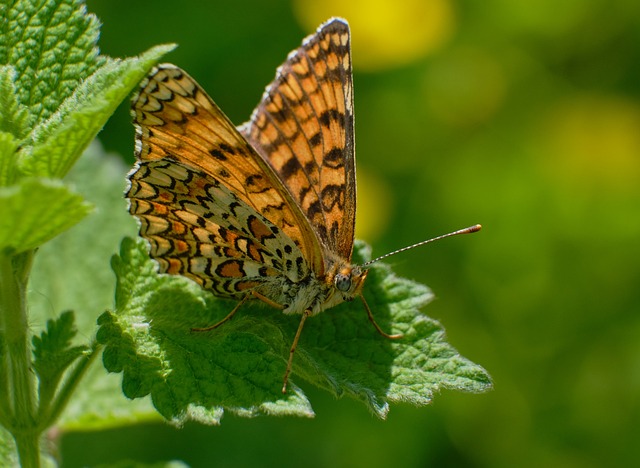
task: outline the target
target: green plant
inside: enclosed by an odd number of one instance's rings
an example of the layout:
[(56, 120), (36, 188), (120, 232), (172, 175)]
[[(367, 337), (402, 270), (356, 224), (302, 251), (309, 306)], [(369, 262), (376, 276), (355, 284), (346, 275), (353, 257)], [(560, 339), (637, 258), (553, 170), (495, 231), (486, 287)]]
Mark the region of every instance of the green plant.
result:
[(57, 419), (84, 373), (97, 354), (96, 343), (71, 344), (75, 336), (74, 313), (68, 311), (47, 322), (46, 330), (31, 339), (27, 286), (34, 257), (38, 248), (77, 223), (92, 211), (93, 206), (61, 181), (119, 104), (153, 64), (172, 47), (168, 46), (155, 48), (137, 58), (117, 60), (99, 55), (96, 45), (99, 27), (96, 17), (87, 14), (81, 2), (70, 0), (35, 2), (6, 0), (1, 3), (0, 44), (0, 387), (0, 424), (13, 435), (21, 463), (25, 466), (39, 466), (39, 436)]
[[(397, 277), (383, 264), (373, 266), (364, 292), (380, 323), (388, 330), (397, 328), (406, 338), (394, 343), (377, 336), (361, 308), (347, 303), (309, 321), (298, 350), (289, 393), (281, 395), (279, 384), (297, 320), (261, 306), (249, 306), (214, 333), (192, 335), (189, 327), (216, 322), (233, 304), (217, 299), (184, 278), (157, 275), (142, 241), (125, 238), (111, 264), (116, 276), (115, 285), (105, 261), (123, 236), (135, 233), (122, 199), (125, 168), (94, 145), (83, 159), (77, 160), (118, 105), (157, 60), (174, 46), (159, 46), (135, 58), (120, 60), (99, 55), (96, 47), (98, 23), (79, 0), (1, 1), (0, 47), (0, 363), (0, 463), (13, 462), (13, 440), (22, 466), (40, 466), (41, 435), (55, 423), (65, 428), (103, 427), (155, 417), (144, 396), (151, 395), (155, 408), (164, 418), (178, 423), (191, 419), (210, 424), (218, 423), (225, 409), (243, 415), (268, 414), (311, 416), (314, 410), (296, 382), (298, 377), (338, 395), (348, 395), (363, 401), (378, 417), (386, 416), (389, 402), (405, 401), (420, 405), (429, 403), (434, 392), (443, 387), (480, 393), (492, 385), (486, 371), (460, 356), (445, 340), (441, 326), (418, 311), (432, 298), (428, 288)], [(102, 351), (106, 370), (122, 373), (122, 391), (133, 402), (117, 397), (118, 380), (92, 364)], [(368, 248), (359, 242), (355, 255), (365, 261)], [(46, 326), (38, 334), (34, 329), (46, 320)], [(64, 313), (49, 312), (53, 305)], [(68, 182), (75, 181), (77, 193)], [(115, 305), (110, 302), (115, 288)]]

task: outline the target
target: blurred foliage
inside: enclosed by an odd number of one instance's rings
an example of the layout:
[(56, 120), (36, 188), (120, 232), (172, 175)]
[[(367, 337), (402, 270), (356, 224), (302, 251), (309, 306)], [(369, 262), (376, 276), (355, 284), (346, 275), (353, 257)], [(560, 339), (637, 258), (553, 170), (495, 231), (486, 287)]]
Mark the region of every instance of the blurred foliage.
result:
[[(181, 46), (167, 59), (190, 71), (236, 124), (247, 119), (278, 65), (306, 34), (331, 15), (345, 15), (352, 25), (359, 181), (358, 236), (373, 243), (375, 255), (465, 225), (482, 222), (485, 230), (471, 237), (451, 239), (391, 259), (397, 273), (428, 284), (440, 298), (424, 311), (445, 325), (452, 345), (493, 374), (495, 390), (486, 396), (445, 392), (428, 408), (396, 407), (385, 423), (374, 419), (355, 403), (309, 392), (318, 415), (315, 420), (227, 418), (221, 428), (188, 425), (183, 431), (155, 425), (96, 434), (65, 433), (61, 451), (68, 467), (128, 458), (142, 460), (181, 459), (194, 466), (296, 466), (303, 459), (306, 466), (552, 466), (556, 467), (627, 466), (637, 463), (640, 411), (640, 3), (635, 0), (510, 1), (430, 0), (326, 2), (248, 0), (233, 2), (88, 0), (88, 8), (103, 21), (101, 51), (112, 56), (129, 56), (158, 43), (176, 42)], [(124, 107), (101, 133), (102, 144), (132, 160), (133, 129)]]

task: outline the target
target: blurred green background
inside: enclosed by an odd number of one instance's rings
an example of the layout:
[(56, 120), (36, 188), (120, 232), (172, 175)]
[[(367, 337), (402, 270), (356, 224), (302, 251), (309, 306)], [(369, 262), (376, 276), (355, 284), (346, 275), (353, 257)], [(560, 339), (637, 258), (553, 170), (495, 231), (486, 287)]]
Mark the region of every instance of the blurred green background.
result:
[[(167, 58), (192, 74), (237, 125), (246, 120), (287, 53), (329, 16), (345, 16), (352, 26), (358, 173), (358, 236), (372, 243), (375, 255), (479, 221), (485, 229), (474, 236), (447, 240), (390, 259), (397, 273), (430, 285), (438, 297), (424, 312), (444, 323), (450, 342), (466, 357), (484, 366), (494, 378), (495, 390), (482, 396), (443, 391), (429, 408), (394, 406), (384, 423), (353, 401), (338, 400), (304, 385), (318, 416), (313, 420), (224, 417), (222, 427), (187, 426), (180, 431), (161, 424), (92, 433), (68, 433), (61, 440), (65, 466), (82, 466), (128, 458), (143, 461), (181, 459), (193, 466), (369, 466), (590, 467), (635, 465), (640, 455), (640, 75), (640, 1), (548, 0), (515, 2), (511, 0), (361, 0), (208, 2), (191, 0), (88, 0), (88, 9), (102, 20), (101, 52), (115, 57), (134, 55), (157, 43), (176, 42), (181, 46)], [(99, 136), (104, 145), (132, 162), (133, 131), (126, 105), (122, 107)]]

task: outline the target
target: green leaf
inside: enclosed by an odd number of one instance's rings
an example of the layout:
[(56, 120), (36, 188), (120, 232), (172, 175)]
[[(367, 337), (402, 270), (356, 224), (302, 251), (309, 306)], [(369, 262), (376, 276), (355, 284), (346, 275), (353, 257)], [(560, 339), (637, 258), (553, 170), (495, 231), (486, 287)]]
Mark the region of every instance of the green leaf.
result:
[(0, 132), (5, 132), (11, 134), (18, 140), (22, 140), (27, 134), (29, 130), (27, 121), (28, 117), (28, 109), (17, 100), (17, 91), (15, 85), (16, 74), (15, 69), (11, 66), (0, 66)]
[(83, 2), (79, 0), (43, 0), (35, 2), (31, 0), (2, 0), (0, 5), (2, 16), (0, 24), (0, 64), (12, 64), (17, 72), (16, 86), (18, 101), (30, 110), (29, 125), (33, 126), (52, 115), (66, 98), (70, 96), (84, 78), (92, 74), (101, 64), (104, 59), (98, 55), (98, 50), (96, 45), (99, 34), (99, 23), (95, 16), (87, 13)]
[(15, 181), (17, 173), (17, 168), (18, 150), (23, 140), (28, 133), (29, 129), (27, 124), (28, 114), (26, 107), (18, 102), (16, 88), (14, 82), (16, 75), (15, 69), (10, 66), (0, 66), (0, 186), (7, 186), (11, 184)]
[[(97, 42), (99, 31), (99, 23), (94, 15), (88, 14), (81, 0), (44, 0), (36, 3), (31, 0), (4, 1), (0, 4), (3, 19), (0, 23), (0, 64), (11, 65), (0, 69), (0, 102), (5, 110), (0, 111), (0, 131), (7, 131), (20, 140), (24, 137), (26, 128), (33, 129), (27, 141), (21, 145), (19, 162), (21, 171), (26, 175), (59, 178), (63, 177), (103, 126), (116, 108), (155, 63), (175, 46), (161, 46), (153, 48), (140, 56), (123, 60), (113, 59), (98, 55)], [(0, 161), (0, 178), (6, 165)], [(4, 90), (15, 90), (12, 96)]]
[[(381, 337), (370, 324), (363, 306), (355, 302), (340, 305), (308, 320), (296, 353), (289, 393), (283, 396), (280, 391), (288, 353), (300, 319), (258, 304), (247, 305), (230, 321), (212, 332), (190, 332), (191, 328), (213, 324), (226, 315), (235, 303), (218, 299), (184, 278), (155, 274), (155, 264), (148, 259), (144, 242), (124, 239), (120, 254), (112, 262), (118, 281), (115, 312), (104, 314), (100, 319), (99, 341), (106, 345), (102, 359), (107, 370), (123, 373), (123, 390), (128, 397), (135, 398), (150, 394), (157, 409), (166, 418), (180, 421), (191, 418), (193, 405), (206, 411), (230, 410), (241, 415), (271, 414), (312, 415), (312, 411), (302, 391), (292, 383), (298, 376), (339, 396), (348, 395), (361, 400), (379, 417), (386, 417), (389, 402), (405, 401), (420, 405), (429, 403), (434, 392), (442, 388), (479, 392), (491, 387), (490, 378), (482, 368), (464, 359), (445, 341), (441, 325), (418, 312), (432, 297), (427, 287), (396, 277), (385, 264), (371, 267), (364, 292), (378, 322), (385, 330), (406, 335), (401, 340), (393, 341)], [(358, 242), (355, 257), (368, 257), (366, 246)]]
[(28, 250), (36, 248), (72, 226), (78, 222), (92, 210), (91, 205), (84, 201), (80, 195), (74, 193), (60, 182), (44, 179), (24, 179), (19, 184), (9, 187), (0, 187), (0, 249), (11, 249), (15, 254)]
[(72, 341), (76, 335), (74, 312), (66, 311), (56, 319), (50, 319), (47, 323), (46, 330), (39, 335), (32, 338), (34, 359), (33, 367), (40, 380), (41, 394), (44, 388), (52, 396), (65, 371), (75, 360), (88, 350), (88, 346), (73, 346)]
[(174, 48), (173, 45), (156, 46), (140, 56), (123, 60), (110, 59), (77, 87), (54, 114), (35, 129), (32, 136), (32, 147), (25, 149), (21, 164), (22, 171), (26, 174), (50, 177), (63, 177), (102, 128), (113, 112), (148, 71), (162, 56)]
[(18, 465), (17, 454), (13, 438), (9, 432), (7, 431), (0, 425), (0, 466), (9, 467), (16, 467), (20, 465)]
[(20, 141), (14, 137), (11, 133), (4, 132), (0, 132), (0, 187), (11, 185), (16, 180), (17, 170), (17, 157)]

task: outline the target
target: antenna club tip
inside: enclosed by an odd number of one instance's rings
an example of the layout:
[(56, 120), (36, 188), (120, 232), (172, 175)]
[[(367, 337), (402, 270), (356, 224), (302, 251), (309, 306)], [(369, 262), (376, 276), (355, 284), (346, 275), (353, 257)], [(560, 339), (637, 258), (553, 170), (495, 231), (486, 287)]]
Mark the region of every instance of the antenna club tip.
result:
[(378, 257), (362, 264), (361, 267), (366, 267), (372, 264), (388, 257), (426, 244), (435, 241), (454, 236), (465, 234), (473, 233), (481, 230), (482, 226), (480, 224), (476, 224), (466, 228), (455, 231), (426, 240), (394, 251)]

